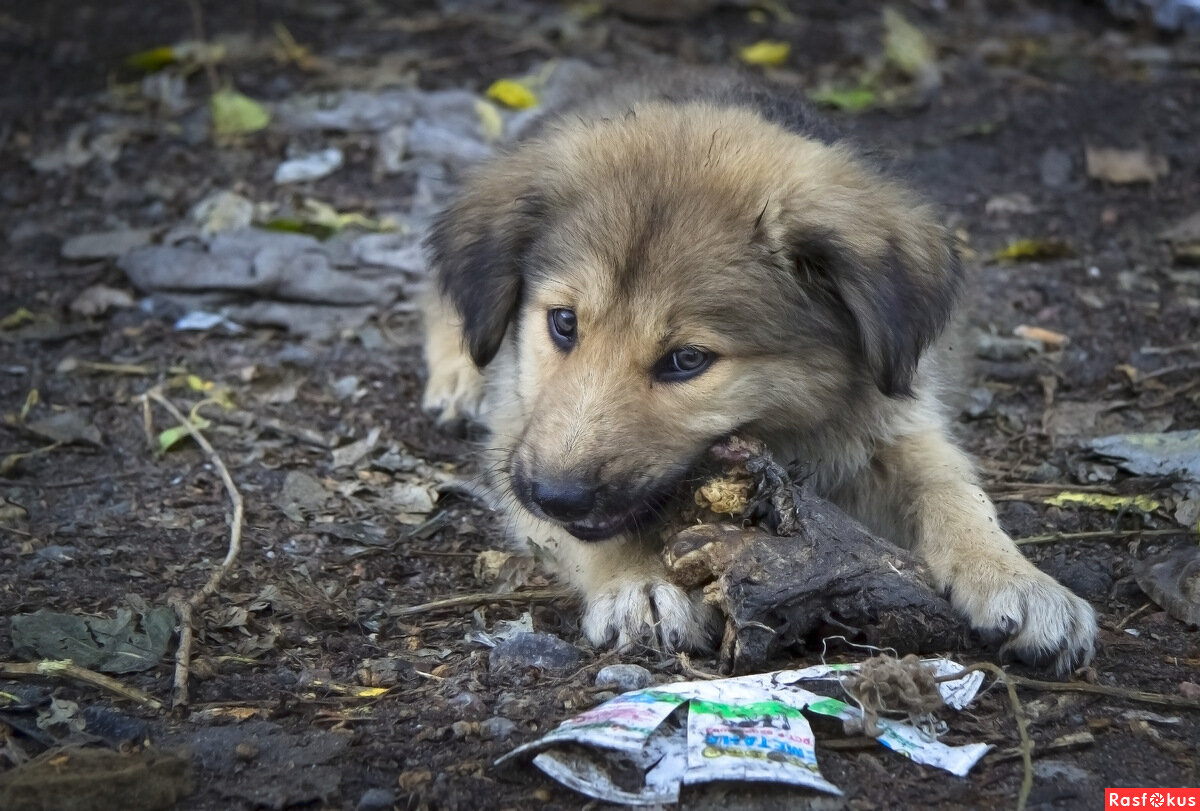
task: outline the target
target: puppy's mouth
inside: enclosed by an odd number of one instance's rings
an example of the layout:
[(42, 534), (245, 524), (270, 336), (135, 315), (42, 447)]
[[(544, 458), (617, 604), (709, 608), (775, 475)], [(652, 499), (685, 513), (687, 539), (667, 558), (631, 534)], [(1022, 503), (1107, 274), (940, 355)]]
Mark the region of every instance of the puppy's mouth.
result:
[(564, 520), (547, 514), (532, 496), (529, 479), (519, 474), (511, 478), (513, 492), (524, 508), (537, 518), (560, 526), (577, 539), (589, 542), (603, 541), (619, 535), (643, 531), (662, 522), (664, 511), (677, 493), (678, 483), (674, 481), (661, 482), (655, 487), (631, 493), (625, 490), (602, 492), (597, 495), (597, 503), (586, 516), (570, 520)]
[(572, 536), (584, 541), (602, 541), (620, 534), (642, 530), (659, 522), (664, 508), (670, 500), (672, 494), (669, 489), (652, 495), (649, 499), (638, 499), (635, 504), (616, 514), (593, 516), (578, 521), (561, 524)]

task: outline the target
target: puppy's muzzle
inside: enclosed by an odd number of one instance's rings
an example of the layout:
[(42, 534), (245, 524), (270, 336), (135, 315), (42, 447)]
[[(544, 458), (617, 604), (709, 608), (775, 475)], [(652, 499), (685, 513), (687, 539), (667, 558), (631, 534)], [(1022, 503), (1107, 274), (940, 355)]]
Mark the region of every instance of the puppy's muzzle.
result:
[(592, 485), (570, 479), (535, 479), (529, 482), (530, 498), (544, 514), (550, 518), (565, 524), (581, 520), (591, 514), (596, 502), (596, 491)]

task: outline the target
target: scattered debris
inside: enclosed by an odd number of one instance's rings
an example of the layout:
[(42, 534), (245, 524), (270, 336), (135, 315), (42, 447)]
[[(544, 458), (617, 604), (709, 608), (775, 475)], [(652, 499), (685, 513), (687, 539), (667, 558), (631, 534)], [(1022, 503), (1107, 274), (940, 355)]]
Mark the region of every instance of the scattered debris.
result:
[[(732, 678), (665, 684), (622, 695), (569, 720), (538, 740), (522, 746), (497, 761), (497, 766), (537, 751), (532, 763), (565, 786), (602, 801), (634, 805), (677, 802), (681, 786), (714, 781), (776, 782), (841, 795), (841, 790), (823, 778), (818, 768), (813, 733), (804, 714), (808, 713), (835, 718), (862, 730), (865, 712), (849, 703), (815, 693), (799, 685), (822, 682), (845, 686), (849, 676), (864, 686), (862, 665), (821, 666)], [(913, 725), (879, 717), (879, 743), (916, 761), (964, 776), (991, 747), (985, 743), (946, 746)], [(935, 686), (936, 706), (965, 707), (975, 696), (984, 678), (981, 672), (962, 673), (962, 667), (944, 658), (915, 664), (929, 673), (925, 681)], [(922, 713), (935, 705), (921, 700)]]
[(1135, 571), (1138, 584), (1146, 594), (1173, 617), (1189, 625), (1200, 626), (1200, 548), (1194, 545), (1181, 548), (1155, 559), (1139, 562)]

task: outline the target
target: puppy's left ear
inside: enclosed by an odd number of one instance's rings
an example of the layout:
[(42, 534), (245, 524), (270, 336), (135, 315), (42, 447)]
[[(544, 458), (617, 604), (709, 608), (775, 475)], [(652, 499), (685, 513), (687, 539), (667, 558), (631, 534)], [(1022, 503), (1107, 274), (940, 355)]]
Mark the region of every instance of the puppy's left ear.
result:
[(510, 322), (515, 318), (520, 302), (523, 283), (522, 262), (525, 251), (545, 215), (545, 207), (540, 196), (531, 190), (534, 174), (526, 165), (521, 153), (487, 164), (471, 178), (458, 198), (436, 218), (426, 243), (442, 294), (452, 303), (462, 319), (465, 343), (473, 360), (480, 369), (487, 365), (499, 350)]
[(912, 396), (912, 381), (922, 353), (944, 328), (952, 312), (961, 283), (961, 265), (951, 237), (926, 205), (899, 206), (877, 199), (860, 201), (862, 217), (856, 222), (851, 216), (838, 228), (813, 224), (793, 232), (790, 242), (802, 281), (820, 286), (826, 294), (831, 294), (850, 316), (862, 356), (879, 390), (891, 397)]

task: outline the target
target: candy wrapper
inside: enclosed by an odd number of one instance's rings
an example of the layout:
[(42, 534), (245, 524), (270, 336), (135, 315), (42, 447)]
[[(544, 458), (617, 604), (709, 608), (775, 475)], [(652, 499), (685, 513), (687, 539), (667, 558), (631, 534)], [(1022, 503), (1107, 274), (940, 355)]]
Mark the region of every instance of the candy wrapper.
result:
[[(535, 752), (534, 765), (566, 786), (599, 800), (630, 805), (651, 805), (678, 801), (681, 786), (714, 781), (772, 782), (841, 795), (841, 790), (822, 776), (817, 765), (814, 736), (805, 713), (829, 716), (860, 727), (865, 716), (858, 706), (806, 690), (801, 684), (817, 681), (836, 681), (858, 672), (859, 665), (821, 666), (716, 680), (676, 683), (629, 692), (568, 720), (542, 738), (522, 746), (497, 761), (498, 765)], [(990, 747), (984, 743), (950, 747), (911, 724), (880, 717), (878, 723), (880, 744), (917, 762), (964, 776)], [(957, 680), (936, 684), (944, 705), (961, 710), (976, 696), (984, 675), (974, 671)], [(921, 662), (937, 678), (962, 671), (962, 667), (945, 658)]]

